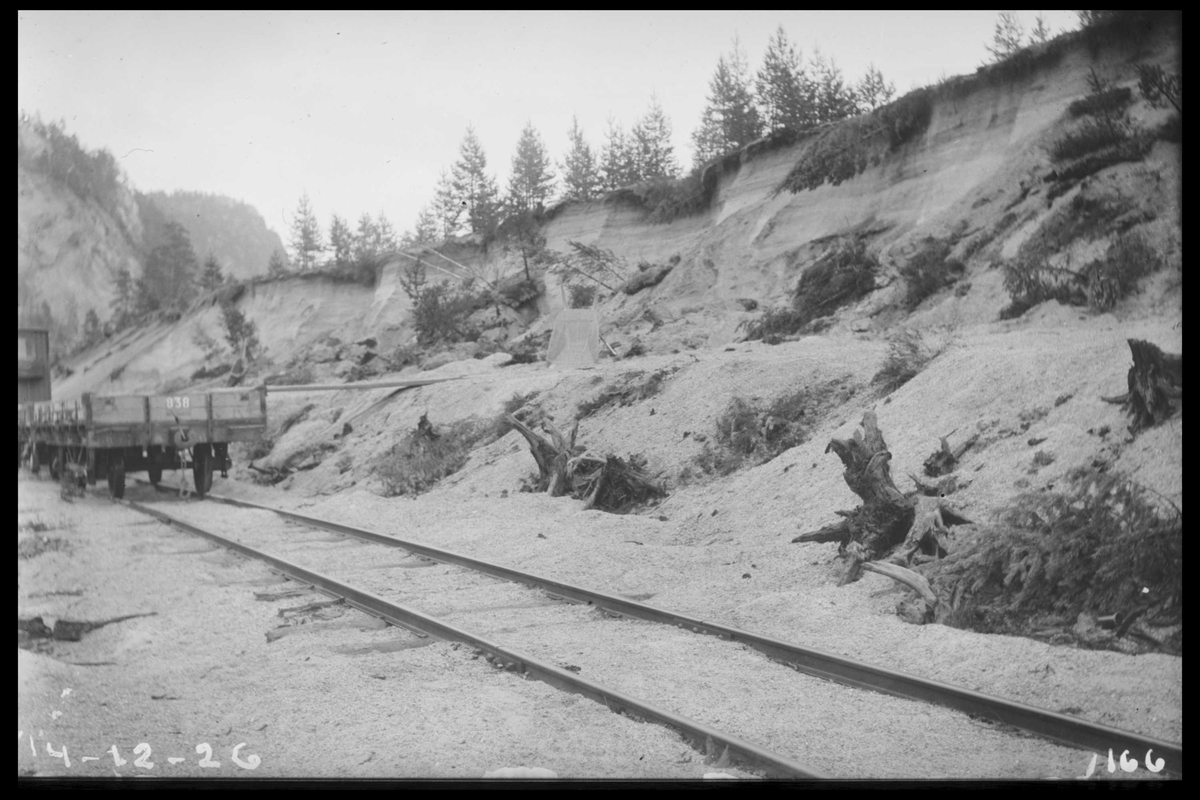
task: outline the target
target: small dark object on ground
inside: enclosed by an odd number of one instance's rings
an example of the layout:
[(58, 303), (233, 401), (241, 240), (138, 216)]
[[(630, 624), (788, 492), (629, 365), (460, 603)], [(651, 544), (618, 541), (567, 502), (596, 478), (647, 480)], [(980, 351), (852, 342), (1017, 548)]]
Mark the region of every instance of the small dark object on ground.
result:
[(150, 612), (126, 615), (99, 621), (79, 621), (57, 620), (52, 628), (46, 625), (42, 617), (38, 616), (28, 620), (18, 619), (18, 630), (26, 632), (33, 638), (52, 638), (59, 641), (79, 641), (83, 635), (99, 628), (131, 619), (140, 617), (155, 616), (158, 612)]

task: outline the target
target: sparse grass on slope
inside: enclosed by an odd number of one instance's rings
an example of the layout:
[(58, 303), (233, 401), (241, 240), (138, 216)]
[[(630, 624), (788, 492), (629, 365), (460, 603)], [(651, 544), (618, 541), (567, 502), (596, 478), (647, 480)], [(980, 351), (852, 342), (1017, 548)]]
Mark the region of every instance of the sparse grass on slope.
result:
[(471, 450), (495, 437), (496, 430), (493, 422), (471, 418), (444, 426), (440, 430), (416, 428), (395, 444), (379, 459), (375, 472), (384, 484), (384, 496), (415, 495), (428, 491), (442, 479), (458, 471), (468, 460)]
[(626, 375), (617, 383), (611, 385), (589, 400), (579, 403), (576, 409), (576, 418), (581, 419), (589, 417), (612, 405), (627, 406), (651, 398), (663, 390), (665, 380), (678, 368), (663, 368), (647, 375), (641, 370)]
[(925, 299), (953, 283), (963, 274), (965, 268), (962, 262), (949, 256), (951, 249), (950, 243), (926, 236), (919, 250), (900, 267), (900, 274), (906, 280), (907, 288), (904, 304), (909, 311), (913, 310)]
[(881, 387), (884, 394), (890, 394), (901, 387), (922, 372), (928, 364), (945, 350), (947, 344), (927, 337), (916, 329), (905, 329), (889, 339), (889, 349), (884, 364), (871, 380), (873, 384)]
[(805, 387), (778, 397), (768, 403), (739, 397), (734, 397), (716, 421), (715, 445), (708, 442), (697, 458), (697, 465), (703, 473), (725, 476), (744, 467), (766, 462), (788, 449), (806, 442), (813, 429), (827, 410), (847, 401), (853, 392), (841, 378), (816, 387)]

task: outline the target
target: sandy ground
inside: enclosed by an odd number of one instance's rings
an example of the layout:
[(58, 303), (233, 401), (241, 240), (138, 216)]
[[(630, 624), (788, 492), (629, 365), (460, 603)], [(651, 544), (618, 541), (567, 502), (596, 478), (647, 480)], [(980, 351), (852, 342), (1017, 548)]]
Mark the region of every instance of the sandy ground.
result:
[[(286, 522), (267, 512), (174, 502), (167, 510), (188, 521), (359, 586), (375, 594), (418, 609), (487, 638), (710, 725), (835, 776), (891, 778), (1033, 778), (1068, 774), (1090, 754), (1022, 736), (1013, 736), (960, 714), (914, 702), (854, 690), (797, 673), (739, 645), (635, 620), (613, 620), (583, 605), (556, 603), (536, 592), (463, 569), (403, 558), (403, 551), (355, 542)], [(871, 726), (839, 724), (847, 713), (871, 719)], [(513, 535), (511, 526), (498, 521), (489, 531), (496, 536)], [(274, 637), (313, 629), (291, 627), (270, 632)]]
[[(414, 637), (352, 610), (338, 619), (268, 643), (266, 633), (278, 627), (278, 603), (256, 602), (253, 593), (279, 589), (279, 578), (262, 568), (95, 496), (62, 504), (55, 483), (19, 478), (19, 525), (40, 519), (52, 528), (36, 535), (65, 540), (70, 548), (19, 561), (18, 616), (99, 620), (129, 613), (154, 612), (153, 616), (105, 626), (76, 642), (57, 642), (18, 652), (19, 775), (105, 776), (482, 777), (491, 770), (522, 766), (550, 768), (562, 777), (645, 777), (700, 778), (707, 770), (702, 757), (669, 730), (612, 714), (598, 704), (492, 668), (467, 648), (445, 642), (396, 650), (385, 645)], [(207, 744), (218, 766), (200, 764)], [(144, 749), (153, 768), (136, 763)], [(115, 765), (112, 747), (125, 764)]]

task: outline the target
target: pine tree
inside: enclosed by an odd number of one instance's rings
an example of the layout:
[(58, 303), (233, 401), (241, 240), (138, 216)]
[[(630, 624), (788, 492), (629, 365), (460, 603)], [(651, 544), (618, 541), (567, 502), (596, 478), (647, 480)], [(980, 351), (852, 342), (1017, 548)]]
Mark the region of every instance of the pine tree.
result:
[(205, 260), (199, 281), (202, 291), (209, 292), (221, 286), (224, 282), (224, 277), (219, 263), (214, 255), (210, 254)]
[(333, 261), (336, 266), (342, 266), (349, 265), (353, 260), (353, 249), (354, 239), (353, 234), (346, 220), (335, 213), (332, 216), (329, 229), (329, 247), (332, 252)]
[(401, 241), (402, 246), (409, 247), (421, 245), (426, 245), (430, 246), (438, 244), (440, 240), (440, 227), (436, 216), (431, 207), (427, 205), (420, 210), (413, 233), (406, 232)]
[(353, 261), (361, 263), (375, 259), (379, 255), (378, 246), (378, 233), (376, 223), (368, 213), (364, 213), (360, 216), (356, 232), (353, 239)]
[(854, 89), (846, 85), (842, 74), (832, 57), (827, 62), (818, 49), (814, 49), (814, 55), (810, 62), (810, 72), (813, 76), (815, 95), (816, 116), (818, 123), (826, 123), (842, 119), (857, 114), (857, 102)]
[(296, 212), (291, 221), (291, 237), (290, 244), (293, 250), (298, 268), (303, 272), (315, 267), (324, 248), (321, 231), (315, 214), (312, 209), (309, 197), (305, 191), (300, 200)]
[(693, 135), (697, 165), (748, 144), (761, 136), (762, 125), (758, 112), (754, 105), (747, 62), (735, 35), (732, 52), (719, 57), (717, 66), (709, 85), (710, 89), (700, 128)]
[(462, 216), (465, 210), (465, 203), (459, 199), (454, 189), (452, 180), (447, 171), (443, 170), (440, 175), (435, 191), (433, 206), (433, 212), (438, 222), (442, 239), (447, 239), (458, 234), (461, 228)]
[(150, 281), (144, 275), (135, 282), (132, 318), (140, 318), (157, 310), (163, 306), (155, 293)]
[(269, 260), (267, 272), (268, 276), (273, 277), (279, 277), (287, 273), (287, 264), (286, 257), (280, 250), (274, 250)]
[(243, 313), (231, 302), (222, 302), (221, 307), (226, 336), (228, 342), (233, 351), (239, 358), (244, 357), (247, 362), (251, 362), (260, 354), (262, 349), (257, 334), (257, 328), (254, 322), (247, 319)]
[(124, 329), (129, 324), (134, 308), (135, 285), (128, 268), (122, 267), (114, 275), (115, 292), (111, 304), (113, 325), (118, 330)]
[(995, 25), (992, 44), (986, 46), (987, 50), (991, 53), (995, 62), (1002, 61), (1021, 49), (1024, 36), (1024, 30), (1015, 11), (1005, 11), (1000, 13), (999, 17)]
[(399, 245), (395, 230), (382, 211), (376, 216), (374, 247), (375, 253), (381, 257), (394, 253), (398, 249)]
[(1031, 41), (1038, 43), (1044, 43), (1050, 39), (1052, 35), (1051, 29), (1047, 26), (1043, 15), (1039, 13), (1035, 20), (1035, 26), (1031, 32)]
[(693, 168), (699, 168), (709, 161), (719, 156), (724, 152), (721, 122), (718, 112), (711, 105), (706, 107), (702, 113), (701, 124), (692, 134), (693, 154)]
[(755, 87), (759, 107), (765, 127), (769, 132), (785, 128), (797, 131), (807, 131), (817, 123), (813, 101), (816, 92), (802, 65), (800, 55), (788, 40), (781, 25), (770, 39), (762, 65), (757, 74)]
[(637, 182), (638, 178), (630, 141), (622, 126), (610, 117), (605, 135), (606, 140), (602, 150), (600, 168), (604, 188), (609, 191), (621, 188)]
[(197, 270), (197, 260), (189, 236), (183, 226), (173, 220), (168, 220), (163, 229), (163, 243), (154, 248), (147, 258), (139, 286), (137, 305), (140, 313), (186, 304), (192, 299)]
[(656, 97), (652, 95), (649, 108), (646, 113), (633, 129), (632, 137), (635, 181), (663, 178), (675, 179), (679, 173), (679, 167), (674, 155), (671, 142), (672, 130), (671, 124)]
[(487, 163), (486, 156), (472, 126), (469, 126), (460, 147), (460, 159), (452, 167), (452, 186), (455, 194), (465, 205), (467, 221), (473, 234), (491, 235), (498, 221), (499, 211), (498, 190), (494, 178), (486, 173)]
[(584, 138), (578, 124), (577, 118), (573, 118), (572, 129), (568, 132), (570, 147), (564, 160), (560, 165), (564, 182), (563, 200), (588, 201), (594, 199), (600, 191), (601, 178), (594, 154)]
[(858, 85), (856, 95), (860, 111), (864, 112), (873, 110), (888, 103), (895, 94), (895, 87), (893, 83), (886, 82), (882, 74), (872, 63)]
[(511, 165), (511, 175), (508, 187), (507, 203), (511, 212), (518, 213), (533, 210), (540, 206), (544, 206), (552, 195), (555, 179), (551, 161), (540, 136), (528, 121), (520, 136)]

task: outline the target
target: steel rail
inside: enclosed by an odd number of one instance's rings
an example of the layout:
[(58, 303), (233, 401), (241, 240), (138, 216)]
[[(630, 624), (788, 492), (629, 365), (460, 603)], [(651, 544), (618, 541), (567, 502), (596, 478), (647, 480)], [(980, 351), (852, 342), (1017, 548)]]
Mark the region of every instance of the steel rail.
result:
[(488, 653), (510, 670), (538, 679), (558, 689), (580, 694), (604, 705), (616, 713), (633, 712), (639, 717), (657, 722), (680, 732), (694, 746), (704, 751), (711, 743), (728, 754), (731, 759), (774, 777), (823, 779), (829, 776), (783, 756), (771, 752), (744, 740), (582, 677), (549, 663), (501, 645), (413, 609), (389, 601), (367, 592), (189, 523), (160, 510), (132, 501), (116, 501), (169, 525), (197, 535), (250, 558), (263, 562), (292, 579), (312, 586), (323, 593), (345, 601), (349, 605), (399, 626), (445, 640), (463, 642)]
[(1183, 777), (1182, 743), (1175, 743), (1099, 724), (946, 683), (928, 679), (697, 618), (495, 564), (418, 542), (266, 505), (209, 494), (208, 499), (234, 506), (271, 511), (283, 518), (408, 551), (439, 562), (456, 565), (509, 581), (536, 587), (567, 600), (594, 605), (604, 612), (674, 626), (744, 644), (804, 673), (846, 685), (947, 707), (975, 717), (1006, 724), (1058, 743), (1102, 753), (1110, 749), (1116, 754), (1127, 751), (1137, 756), (1152, 751), (1166, 760), (1166, 772)]

